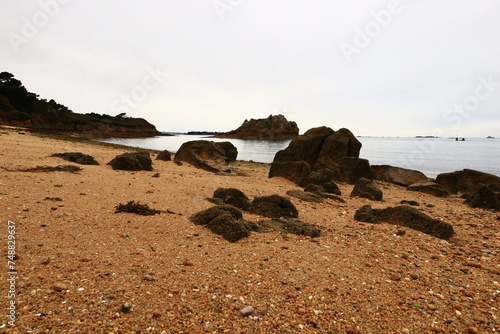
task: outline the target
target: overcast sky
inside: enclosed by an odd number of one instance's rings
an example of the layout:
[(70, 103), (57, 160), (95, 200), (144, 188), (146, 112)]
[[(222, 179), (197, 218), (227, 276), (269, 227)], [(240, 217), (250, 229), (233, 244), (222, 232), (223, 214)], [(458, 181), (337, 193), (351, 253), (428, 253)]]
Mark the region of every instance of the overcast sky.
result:
[(97, 112), (115, 115), (124, 111), (129, 116), (145, 118), (162, 131), (180, 131), (197, 130), (228, 131), (238, 127), (244, 119), (261, 118), (280, 113), (297, 122), (302, 133), (312, 127), (324, 125), (337, 129), (347, 126), (355, 135), (398, 136), (432, 135), (453, 136), (459, 131), (459, 136), (500, 137), (500, 0), (389, 1), (367, 0), (166, 0), (162, 1), (28, 0), (22, 1), (2, 1), (0, 5), (0, 71), (12, 72), (28, 89), (44, 98), (52, 98), (79, 113)]

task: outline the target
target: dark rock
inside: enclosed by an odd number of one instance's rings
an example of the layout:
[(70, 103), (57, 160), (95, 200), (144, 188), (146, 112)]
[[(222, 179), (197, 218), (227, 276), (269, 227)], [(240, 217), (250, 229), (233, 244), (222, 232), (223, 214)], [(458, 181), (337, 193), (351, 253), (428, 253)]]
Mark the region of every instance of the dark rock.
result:
[(350, 197), (360, 197), (370, 199), (370, 200), (381, 201), (383, 197), (383, 194), (381, 190), (375, 186), (371, 180), (364, 178), (360, 178), (356, 183), (351, 193)]
[[(330, 128), (326, 127), (317, 127), (309, 130), (302, 135), (292, 140), (287, 148), (278, 152), (275, 156), (270, 171), (269, 177), (279, 176), (284, 177), (301, 186), (304, 186), (310, 183), (321, 184), (334, 180), (344, 182), (354, 183), (361, 177), (373, 179), (373, 171), (370, 169), (368, 160), (358, 158), (361, 144), (349, 130), (345, 129), (341, 129), (336, 132)], [(300, 166), (296, 163), (302, 163)]]
[(220, 146), (224, 151), (228, 162), (235, 162), (237, 158), (238, 152), (237, 148), (230, 142), (226, 141), (227, 142), (217, 142), (216, 144)]
[(406, 204), (412, 206), (420, 206), (420, 205), (417, 201), (411, 200), (403, 200), (399, 203), (402, 204)]
[(276, 218), (287, 217), (298, 218), (298, 212), (296, 208), (293, 204), (288, 198), (278, 195), (271, 195), (269, 196), (262, 196), (254, 198), (252, 205), (252, 213), (260, 215), (271, 218)]
[(288, 190), (286, 194), (293, 197), (297, 198), (303, 201), (310, 202), (322, 203), (323, 202), (323, 198), (322, 196), (312, 192), (308, 192), (300, 190)]
[(455, 194), (459, 192), (464, 193), (469, 193), (475, 191), (479, 185), (495, 185), (500, 186), (500, 177), (495, 175), (473, 170), (468, 169), (464, 169), (464, 170), (451, 173), (445, 173), (437, 175), (436, 181), (444, 187), (451, 193)]
[(192, 215), (189, 219), (192, 222), (197, 225), (205, 225), (209, 224), (212, 220), (218, 216), (225, 214), (230, 214), (233, 218), (237, 220), (242, 219), (242, 213), (236, 208), (232, 206), (226, 205), (217, 206), (206, 209)]
[(322, 186), (324, 188), (325, 192), (326, 193), (330, 194), (341, 195), (341, 191), (337, 184), (336, 184), (333, 182), (325, 182), (327, 183), (323, 183)]
[(228, 213), (225, 213), (217, 216), (213, 219), (206, 225), (212, 232), (223, 236), (227, 240), (231, 242), (235, 242), (250, 235), (250, 231), (244, 221), (235, 219), (234, 216)]
[(51, 156), (56, 157), (58, 157), (68, 161), (84, 165), (99, 165), (99, 164), (92, 156), (78, 152), (70, 152), (68, 153), (56, 153)]
[(259, 225), (266, 228), (278, 231), (284, 233), (292, 233), (292, 234), (309, 236), (313, 238), (318, 237), (320, 234), (321, 230), (314, 226), (301, 221), (296, 219), (274, 219), (272, 220), (267, 220), (259, 221)]
[(408, 186), (415, 183), (420, 182), (425, 182), (429, 180), (426, 175), (419, 171), (385, 165), (372, 165), (371, 168), (373, 170), (375, 179), (404, 186)]
[(408, 206), (403, 206), (391, 207), (384, 209), (374, 209), (367, 204), (356, 211), (354, 218), (359, 221), (373, 223), (379, 223), (384, 222), (410, 228), (439, 238), (444, 239), (448, 239), (452, 237), (454, 232), (451, 224), (435, 219), (429, 216), (415, 208)]
[(246, 195), (240, 190), (233, 188), (218, 188), (214, 193), (213, 198), (221, 199), (223, 203), (227, 204), (232, 205), (238, 208), (246, 211), (250, 211), (252, 206), (250, 201)]
[(218, 143), (211, 141), (199, 140), (197, 141), (192, 141), (183, 143), (175, 155), (174, 161), (182, 161), (187, 162), (196, 167), (205, 170), (216, 173), (221, 171), (226, 172), (230, 172), (229, 163), (231, 159), (227, 155), (226, 150)]
[(325, 192), (325, 190), (323, 186), (316, 184), (309, 183), (304, 189), (305, 192), (310, 192), (323, 196), (323, 195)]
[(411, 185), (407, 187), (408, 190), (413, 191), (417, 191), (429, 194), (434, 196), (441, 197), (446, 197), (450, 195), (450, 194), (444, 187), (437, 183), (428, 181), (426, 182), (416, 183)]
[(172, 159), (172, 154), (168, 150), (164, 150), (157, 156), (156, 160), (167, 161), (171, 161)]
[(466, 200), (465, 203), (474, 208), (493, 209), (491, 210), (500, 211), (500, 189), (494, 185), (485, 186), (487, 185), (481, 185), (478, 189), (470, 194), (469, 195)]
[(269, 177), (282, 177), (291, 181), (299, 185), (303, 184), (305, 179), (311, 172), (311, 166), (307, 162), (303, 161), (294, 161), (290, 162), (276, 162), (272, 163), (270, 170)]
[(129, 153), (125, 153), (117, 156), (108, 163), (108, 165), (111, 165), (114, 170), (119, 170), (138, 171), (142, 170), (151, 171), (153, 170), (152, 166), (152, 162), (150, 156), (148, 152), (133, 152)]

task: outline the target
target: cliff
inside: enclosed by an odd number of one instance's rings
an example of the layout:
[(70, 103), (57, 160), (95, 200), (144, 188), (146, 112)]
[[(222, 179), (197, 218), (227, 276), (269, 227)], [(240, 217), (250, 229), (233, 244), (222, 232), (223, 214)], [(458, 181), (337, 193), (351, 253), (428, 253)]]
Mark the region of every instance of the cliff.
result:
[(0, 75), (0, 125), (18, 126), (25, 127), (38, 132), (55, 132), (76, 133), (90, 137), (146, 137), (162, 135), (152, 124), (141, 118), (130, 118), (123, 115), (114, 116), (102, 115), (95, 113), (79, 114), (52, 100), (39, 99), (38, 95), (30, 92), (11, 74), (3, 71)]
[(241, 126), (237, 129), (214, 136), (220, 138), (249, 139), (291, 139), (298, 136), (299, 130), (296, 123), (292, 121), (288, 121), (283, 115), (271, 115), (267, 118), (263, 119), (257, 119), (245, 120)]

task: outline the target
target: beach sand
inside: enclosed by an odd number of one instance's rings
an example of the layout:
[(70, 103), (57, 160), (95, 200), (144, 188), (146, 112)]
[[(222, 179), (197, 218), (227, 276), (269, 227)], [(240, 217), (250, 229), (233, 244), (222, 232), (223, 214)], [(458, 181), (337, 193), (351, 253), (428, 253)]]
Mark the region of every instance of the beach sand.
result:
[[(322, 204), (303, 202), (291, 197), (302, 221), (319, 226), (322, 231), (318, 238), (272, 233), (257, 233), (232, 244), (202, 226), (189, 222), (189, 215), (214, 205), (205, 200), (219, 187), (239, 188), (251, 199), (259, 195), (284, 194), (299, 187), (283, 178), (268, 178), (269, 164), (236, 161), (234, 168), (248, 176), (219, 176), (190, 166), (153, 160), (153, 172), (116, 171), (105, 164), (128, 149), (82, 142), (61, 140), (5, 128), (0, 130), (0, 198), (2, 239), (0, 248), (4, 259), (0, 288), (1, 300), (0, 333), (492, 333), (500, 331), (500, 213), (467, 207), (459, 196), (441, 198), (409, 191), (402, 187), (384, 182), (375, 182), (384, 192), (384, 202), (349, 197), (353, 185), (339, 184), (345, 204), (327, 198)], [(403, 236), (396, 235), (398, 229), (395, 225), (359, 223), (353, 219), (355, 211), (367, 203), (378, 209), (397, 205), (402, 200), (417, 200), (420, 210), (433, 217), (451, 223), (455, 230), (455, 237), (447, 242), (408, 228)], [(20, 170), (43, 165), (52, 166), (73, 164), (49, 155), (62, 152), (81, 152), (92, 155), (102, 165), (84, 166), (81, 172), (25, 172)], [(148, 216), (115, 212), (115, 206), (133, 200), (156, 209), (174, 212)], [(8, 268), (8, 222), (15, 227), (15, 268)], [(8, 280), (11, 269), (16, 271), (15, 298), (8, 298), (11, 287)], [(7, 307), (15, 300), (15, 326), (11, 326)], [(239, 311), (249, 305), (255, 309), (252, 315), (244, 317)], [(258, 221), (261, 217), (244, 213), (245, 219)]]

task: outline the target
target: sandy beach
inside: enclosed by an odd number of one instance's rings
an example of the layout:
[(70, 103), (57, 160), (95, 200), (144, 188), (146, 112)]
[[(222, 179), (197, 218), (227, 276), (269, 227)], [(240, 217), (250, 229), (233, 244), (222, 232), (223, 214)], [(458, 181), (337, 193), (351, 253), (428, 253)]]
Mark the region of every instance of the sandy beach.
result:
[[(197, 169), (187, 164), (180, 166), (170, 161), (155, 161), (157, 153), (152, 153), (154, 171), (129, 172), (112, 170), (106, 163), (129, 149), (108, 145), (64, 140), (32, 134), (16, 129), (0, 128), (0, 196), (3, 263), (1, 293), (0, 333), (371, 333), (494, 333), (500, 331), (500, 213), (468, 207), (459, 195), (443, 198), (407, 191), (404, 187), (377, 181), (373, 182), (384, 191), (384, 202), (349, 197), (353, 185), (339, 184), (345, 204), (329, 198), (320, 204), (291, 199), (297, 208), (300, 220), (322, 228), (318, 238), (272, 233), (253, 233), (247, 238), (232, 244), (202, 226), (196, 226), (189, 219), (190, 215), (214, 205), (207, 201), (220, 186), (240, 189), (249, 197), (274, 194), (285, 195), (288, 190), (302, 188), (283, 178), (268, 178), (269, 164), (237, 161), (233, 166), (240, 176), (224, 176)], [(454, 225), (455, 236), (448, 242), (407, 228), (403, 236), (395, 225), (361, 223), (353, 219), (355, 211), (367, 203), (378, 209), (397, 205), (403, 200), (416, 200), (420, 211)], [(158, 210), (171, 211), (152, 216), (142, 216), (129, 213), (115, 213), (117, 204), (137, 201)], [(64, 152), (80, 152), (92, 155), (101, 165), (95, 166), (75, 165), (50, 155)], [(84, 168), (79, 172), (22, 172), (36, 166), (74, 165)], [(15, 231), (15, 267), (8, 268), (8, 231)], [(250, 316), (241, 316), (240, 310), (249, 306), (255, 310)], [(257, 221), (263, 217), (244, 213), (246, 220)], [(8, 308), (15, 299), (15, 321)], [(16, 298), (8, 298), (13, 282)], [(10, 281), (9, 271), (17, 272), (15, 281)]]

